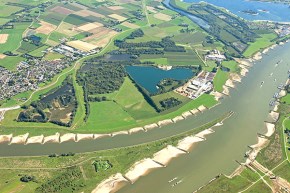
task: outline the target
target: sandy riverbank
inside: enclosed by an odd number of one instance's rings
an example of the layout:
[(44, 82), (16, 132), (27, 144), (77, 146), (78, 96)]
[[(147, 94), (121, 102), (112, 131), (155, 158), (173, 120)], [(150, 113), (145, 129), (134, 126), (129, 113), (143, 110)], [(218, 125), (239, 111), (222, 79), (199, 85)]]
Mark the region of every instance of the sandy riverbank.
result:
[(232, 80), (230, 79), (228, 79), (225, 84), (227, 86), (233, 88), (235, 88), (235, 86)]
[(110, 135), (113, 137), (117, 135), (128, 135), (129, 133), (129, 131), (118, 131), (120, 132), (115, 132)]
[(145, 131), (143, 127), (135, 127), (137, 128), (133, 128), (129, 130), (130, 135), (131, 134), (143, 131), (144, 132)]
[(26, 142), (26, 144), (33, 144), (37, 143), (42, 144), (44, 139), (44, 135), (39, 136), (29, 137)]
[(10, 144), (25, 144), (28, 138), (29, 134), (30, 133), (26, 133), (26, 134), (13, 137), (10, 142)]
[(171, 124), (174, 122), (170, 119), (165, 119), (167, 120), (160, 121), (157, 123), (159, 126), (160, 127), (170, 124)]
[(60, 143), (66, 142), (69, 141), (76, 141), (76, 134), (72, 133), (69, 133), (65, 134), (61, 136), (60, 137)]
[(206, 107), (203, 105), (202, 105), (197, 108), (200, 112), (206, 111), (204, 110), (207, 110), (207, 107)]
[(218, 101), (223, 98), (224, 94), (221, 93), (216, 91), (212, 91), (214, 92), (210, 92), (212, 93), (210, 94), (214, 96), (216, 101)]
[(121, 173), (117, 173), (117, 174), (111, 176), (107, 179), (101, 182), (92, 192), (93, 193), (113, 193), (117, 192), (121, 187), (122, 189), (122, 183), (128, 182), (128, 180), (127, 179), (123, 177)]
[(163, 165), (163, 166), (167, 166), (170, 161), (174, 158), (182, 154), (185, 154), (186, 152), (179, 149), (173, 146), (169, 145), (167, 147), (154, 154), (154, 155), (152, 159), (157, 162)]
[(61, 134), (57, 133), (54, 135), (44, 137), (43, 143), (60, 143), (60, 135)]
[(268, 137), (272, 136), (275, 131), (275, 124), (271, 123), (265, 123), (265, 125), (267, 129), (267, 133), (264, 135)]
[(189, 136), (183, 139), (178, 142), (177, 147), (178, 148), (187, 152), (189, 152), (193, 145), (198, 142), (205, 141), (203, 140), (205, 139), (194, 136)]
[(0, 143), (10, 143), (11, 140), (13, 136), (12, 134), (8, 135), (0, 135)]
[(180, 116), (178, 116), (174, 118), (171, 120), (175, 123), (178, 121), (184, 120), (184, 117)]
[(223, 90), (222, 94), (229, 96), (230, 95), (229, 88), (227, 86), (223, 85)]
[(77, 134), (76, 138), (76, 142), (78, 142), (82, 140), (90, 140), (94, 139), (94, 134)]
[(273, 120), (275, 123), (279, 118), (279, 113), (274, 111), (271, 111), (269, 114), (269, 118)]
[(146, 175), (150, 170), (158, 168), (163, 167), (163, 166), (157, 163), (151, 159), (149, 158), (147, 158), (135, 163), (129, 170), (125, 175), (126, 178), (130, 180), (131, 183), (133, 183), (137, 181), (140, 177)]
[(182, 113), (182, 115), (184, 118), (185, 119), (188, 117), (194, 115), (189, 111)]

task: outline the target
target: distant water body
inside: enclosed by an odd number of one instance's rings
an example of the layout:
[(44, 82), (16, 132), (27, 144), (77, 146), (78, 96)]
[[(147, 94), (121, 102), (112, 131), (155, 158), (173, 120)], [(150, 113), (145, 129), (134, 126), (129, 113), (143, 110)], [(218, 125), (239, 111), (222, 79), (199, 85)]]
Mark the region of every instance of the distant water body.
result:
[[(290, 22), (290, 10), (289, 5), (286, 5), (281, 3), (259, 2), (255, 1), (237, 0), (202, 0), (205, 2), (207, 2), (214, 5), (225, 8), (235, 14), (247, 20), (253, 21), (254, 20), (265, 20), (281, 22)], [(258, 15), (253, 15), (241, 12), (245, 10), (252, 10), (258, 13)], [(192, 3), (196, 3), (201, 2), (201, 0), (184, 0), (184, 2)]]

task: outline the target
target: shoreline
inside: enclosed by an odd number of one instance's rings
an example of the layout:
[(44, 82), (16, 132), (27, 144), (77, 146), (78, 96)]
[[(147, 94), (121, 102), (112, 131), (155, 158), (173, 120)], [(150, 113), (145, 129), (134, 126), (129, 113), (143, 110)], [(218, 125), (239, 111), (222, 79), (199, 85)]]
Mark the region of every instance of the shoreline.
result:
[[(106, 193), (101, 191), (101, 190), (106, 189), (107, 193), (113, 193), (119, 190), (126, 185), (134, 184), (139, 178), (148, 174), (156, 169), (161, 168), (165, 168), (173, 159), (186, 154), (190, 152), (190, 151), (194, 145), (200, 142), (206, 141), (206, 136), (211, 134), (215, 132), (212, 128), (223, 125), (223, 122), (233, 114), (233, 112), (226, 117), (222, 120), (214, 125), (195, 134), (190, 135), (178, 141), (177, 146), (169, 145), (157, 152), (153, 154), (152, 158), (145, 158), (136, 162), (129, 168), (125, 174), (121, 175), (122, 177), (115, 179), (112, 178), (112, 176), (104, 180), (98, 184), (95, 190), (100, 190), (99, 192), (94, 191), (91, 193)], [(120, 178), (126, 179), (125, 185), (119, 182)], [(111, 184), (117, 184), (115, 186)], [(118, 174), (112, 175), (114, 176)]]
[(175, 122), (181, 121), (191, 116), (194, 116), (208, 109), (208, 108), (203, 105), (188, 111), (183, 112), (182, 114), (175, 117), (171, 119), (167, 119), (161, 120), (155, 123), (148, 124), (142, 127), (136, 127), (126, 130), (119, 131), (105, 134), (95, 133), (69, 133), (61, 134), (57, 132), (53, 135), (44, 136), (43, 134), (34, 136), (28, 136), (31, 134), (27, 133), (26, 134), (13, 136), (13, 134), (0, 135), (0, 145), (5, 143), (9, 145), (16, 144), (28, 145), (29, 144), (36, 144), (57, 143), (61, 143), (70, 141), (77, 142), (84, 140), (95, 140), (99, 138), (108, 137), (113, 137), (119, 135), (129, 135), (140, 132), (145, 132), (149, 131), (153, 129), (157, 129), (167, 125), (177, 123)]
[[(266, 122), (265, 120), (265, 126), (267, 130), (264, 135), (258, 134), (257, 137), (257, 143), (249, 146), (251, 149), (244, 154), (249, 157), (243, 162), (245, 163), (239, 163), (239, 166), (228, 176), (223, 174), (219, 174), (219, 176), (222, 175), (226, 176), (228, 178), (232, 178), (239, 174), (243, 171), (246, 166), (250, 164), (256, 160), (256, 157), (260, 151), (266, 147), (269, 142), (268, 138), (272, 136), (276, 130), (275, 125), (279, 118), (279, 113), (275, 112), (278, 110), (278, 105), (276, 105), (273, 110), (269, 112), (268, 117), (269, 118), (273, 119), (273, 122)], [(262, 54), (267, 54), (270, 50), (274, 49), (278, 46), (280, 46), (290, 42), (290, 40), (286, 40), (285, 42), (281, 42), (278, 44), (274, 44), (266, 48), (261, 51), (256, 52), (253, 56), (247, 59), (243, 59), (247, 61), (248, 67), (252, 67), (250, 62), (255, 62), (261, 60), (263, 56)], [(219, 178), (216, 177), (211, 180), (200, 187), (194, 191), (192, 192), (196, 192), (205, 187), (217, 179)], [(288, 77), (285, 84), (289, 83), (289, 78)], [(245, 68), (244, 64), (242, 66)], [(280, 97), (284, 97), (282, 96), (280, 95)]]

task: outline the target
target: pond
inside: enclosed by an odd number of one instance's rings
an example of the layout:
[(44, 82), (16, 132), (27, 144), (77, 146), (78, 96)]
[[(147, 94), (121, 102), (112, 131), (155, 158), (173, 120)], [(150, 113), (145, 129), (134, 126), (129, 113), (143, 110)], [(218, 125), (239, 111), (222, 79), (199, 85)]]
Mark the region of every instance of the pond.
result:
[[(235, 0), (203, 0), (203, 1), (226, 9), (242, 18), (249, 20), (265, 20), (281, 22), (290, 22), (290, 9), (289, 5), (286, 5), (281, 3), (261, 2), (257, 1)], [(192, 3), (197, 3), (202, 1), (200, 0), (185, 0), (185, 2)], [(252, 10), (255, 14), (250, 14)]]
[(137, 83), (144, 88), (150, 93), (152, 94), (157, 92), (158, 90), (156, 86), (161, 80), (169, 78), (176, 80), (185, 80), (190, 78), (194, 76), (194, 74), (192, 70), (188, 68), (176, 68), (169, 70), (163, 70), (155, 67), (149, 66), (126, 66), (125, 68), (129, 74), (136, 82)]

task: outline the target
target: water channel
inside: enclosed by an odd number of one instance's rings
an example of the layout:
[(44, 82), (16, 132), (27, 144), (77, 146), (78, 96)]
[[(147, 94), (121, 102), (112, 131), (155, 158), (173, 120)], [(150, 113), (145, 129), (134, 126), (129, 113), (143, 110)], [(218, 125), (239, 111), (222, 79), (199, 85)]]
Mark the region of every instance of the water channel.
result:
[[(125, 193), (132, 193), (136, 192), (141, 193), (156, 192), (160, 193), (177, 192), (191, 192), (205, 183), (220, 173), (230, 174), (237, 166), (236, 160), (243, 161), (243, 155), (248, 149), (248, 145), (256, 143), (256, 134), (266, 132), (264, 121), (267, 119), (270, 108), (269, 103), (275, 92), (278, 91), (277, 87), (280, 83), (284, 83), (287, 78), (287, 72), (290, 67), (290, 42), (272, 50), (259, 61), (254, 64), (247, 76), (243, 78), (242, 83), (236, 84), (236, 88), (230, 90), (230, 96), (224, 98), (218, 106), (180, 122), (147, 132), (142, 132), (130, 135), (121, 135), (89, 141), (82, 141), (78, 143), (72, 142), (67, 142), (60, 144), (46, 144), (14, 145), (0, 144), (0, 156), (20, 156), (45, 155), (53, 153), (74, 152), (84, 152), (101, 150), (128, 146), (146, 142), (170, 136), (199, 126), (218, 117), (228, 111), (234, 111), (235, 113), (230, 119), (226, 120), (222, 126), (215, 128), (215, 133), (207, 137), (206, 141), (196, 145), (190, 153), (175, 159), (165, 168), (155, 170), (132, 185), (127, 185), (118, 192)], [(168, 181), (176, 176), (183, 181), (176, 186), (172, 188)], [(265, 82), (261, 88), (261, 81)], [(281, 60), (278, 66), (275, 64)]]

